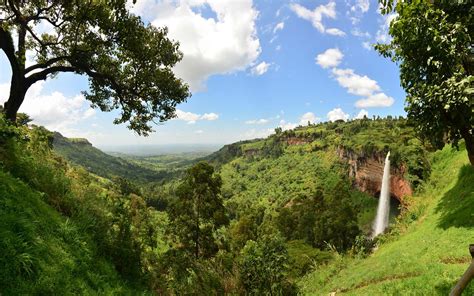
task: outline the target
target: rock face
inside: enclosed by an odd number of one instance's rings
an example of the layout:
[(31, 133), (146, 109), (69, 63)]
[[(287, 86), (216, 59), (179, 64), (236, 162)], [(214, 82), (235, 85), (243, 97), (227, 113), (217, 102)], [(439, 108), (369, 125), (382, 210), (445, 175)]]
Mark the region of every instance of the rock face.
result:
[[(354, 186), (361, 191), (376, 196), (380, 193), (384, 166), (385, 157), (385, 153), (381, 152), (376, 152), (369, 155), (360, 155), (348, 150), (339, 147), (336, 152), (338, 156), (349, 164), (349, 175), (354, 181)], [(412, 189), (409, 181), (404, 178), (404, 176), (406, 169), (403, 165), (399, 167), (391, 167), (390, 192), (392, 196), (399, 200), (401, 204), (404, 204), (404, 197), (412, 194)]]
[(302, 137), (291, 136), (289, 136), (291, 137), (286, 137), (282, 139), (283, 141), (287, 143), (287, 145), (303, 145), (305, 144), (313, 142), (311, 141), (313, 140)]

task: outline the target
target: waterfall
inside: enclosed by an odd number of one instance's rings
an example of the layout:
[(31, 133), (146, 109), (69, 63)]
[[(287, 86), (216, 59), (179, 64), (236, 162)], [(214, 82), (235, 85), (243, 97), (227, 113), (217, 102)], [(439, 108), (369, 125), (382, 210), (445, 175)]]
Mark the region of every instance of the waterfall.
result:
[(382, 183), (378, 206), (376, 218), (373, 227), (373, 237), (374, 237), (384, 232), (384, 231), (388, 226), (389, 222), (390, 200), (390, 161), (389, 157), (391, 152), (388, 152), (385, 161), (384, 170), (382, 179)]

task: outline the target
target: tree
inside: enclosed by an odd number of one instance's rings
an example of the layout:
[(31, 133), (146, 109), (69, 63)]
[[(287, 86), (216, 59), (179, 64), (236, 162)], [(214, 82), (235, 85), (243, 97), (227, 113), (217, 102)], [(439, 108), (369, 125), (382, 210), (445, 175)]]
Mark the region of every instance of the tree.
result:
[[(146, 135), (153, 130), (148, 123), (156, 119), (162, 122), (174, 117), (176, 105), (186, 100), (190, 95), (187, 85), (173, 74), (172, 67), (183, 58), (178, 48), (179, 44), (167, 38), (167, 29), (145, 25), (139, 17), (132, 14), (126, 8), (126, 0), (110, 1), (88, 0), (67, 1), (63, 0), (0, 0), (0, 48), (5, 54), (9, 62), (12, 73), (9, 98), (4, 107), (7, 119), (15, 121), (17, 112), (23, 102), (27, 90), (35, 83), (63, 72), (70, 72), (88, 76), (90, 89), (84, 94), (94, 107), (104, 111), (121, 110), (120, 116), (114, 120), (115, 124), (128, 122), (128, 127), (142, 135)], [(28, 50), (34, 54), (34, 64), (26, 68), (26, 58)], [(41, 32), (40, 26), (52, 28), (50, 32)]]
[(220, 175), (215, 174), (212, 166), (205, 162), (199, 162), (188, 170), (177, 190), (177, 198), (172, 204), (169, 212), (169, 216), (171, 227), (171, 231), (178, 239), (183, 249), (193, 254), (197, 258), (203, 257), (206, 258), (212, 257), (218, 250), (214, 235), (215, 230), (229, 223), (225, 210), (221, 196), (221, 191), (222, 181)]
[(389, 32), (393, 38), (389, 44), (379, 44), (375, 47), (383, 56), (388, 57), (399, 64), (400, 69), (401, 85), (407, 91), (406, 106), (409, 121), (414, 122), (418, 133), (424, 138), (430, 141), (434, 147), (441, 149), (447, 141), (457, 147), (459, 140), (464, 139), (471, 164), (474, 165), (474, 50), (473, 46), (474, 38), (474, 7), (470, 1), (426, 0), (399, 1), (381, 0), (384, 13), (396, 12), (398, 16), (391, 22)]
[(241, 251), (238, 262), (238, 267), (240, 278), (240, 282), (245, 291), (245, 295), (297, 295), (297, 288), (293, 283), (288, 280), (288, 266), (289, 256), (282, 239), (276, 236), (264, 236), (258, 241), (249, 240)]

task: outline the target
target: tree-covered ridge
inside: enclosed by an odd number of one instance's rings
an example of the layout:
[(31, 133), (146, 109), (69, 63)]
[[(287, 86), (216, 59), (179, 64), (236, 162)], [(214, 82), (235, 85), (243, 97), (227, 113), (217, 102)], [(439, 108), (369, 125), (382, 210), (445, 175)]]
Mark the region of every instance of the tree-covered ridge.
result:
[(406, 177), (415, 185), (429, 175), (430, 166), (427, 157), (429, 146), (425, 146), (416, 136), (413, 126), (408, 123), (403, 117), (394, 118), (389, 116), (385, 118), (367, 118), (349, 121), (324, 122), (307, 126), (300, 126), (292, 130), (283, 131), (277, 128), (274, 133), (267, 138), (239, 142), (227, 145), (218, 151), (204, 158), (214, 164), (220, 166), (236, 158), (244, 156), (254, 159), (271, 158), (276, 158), (288, 152), (297, 152), (301, 154), (322, 151), (334, 153), (335, 149), (343, 149), (354, 153), (362, 157), (370, 157), (376, 153), (384, 153), (391, 151), (392, 165), (397, 166), (406, 165), (408, 174)]
[(53, 142), (54, 150), (63, 157), (76, 164), (82, 166), (89, 171), (102, 177), (108, 178), (121, 177), (136, 181), (158, 181), (164, 177), (158, 173), (158, 172), (141, 167), (120, 158), (109, 155), (94, 147), (86, 139), (66, 138), (58, 133), (54, 133)]

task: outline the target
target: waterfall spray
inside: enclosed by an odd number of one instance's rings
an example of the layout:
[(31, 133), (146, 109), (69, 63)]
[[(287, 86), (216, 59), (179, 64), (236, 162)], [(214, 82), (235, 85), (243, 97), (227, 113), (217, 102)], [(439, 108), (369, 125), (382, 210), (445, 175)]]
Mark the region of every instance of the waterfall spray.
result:
[(390, 161), (389, 157), (391, 152), (388, 152), (385, 161), (384, 170), (382, 179), (382, 183), (378, 206), (376, 218), (373, 227), (373, 237), (374, 237), (384, 232), (384, 231), (388, 226), (389, 222), (390, 200)]

